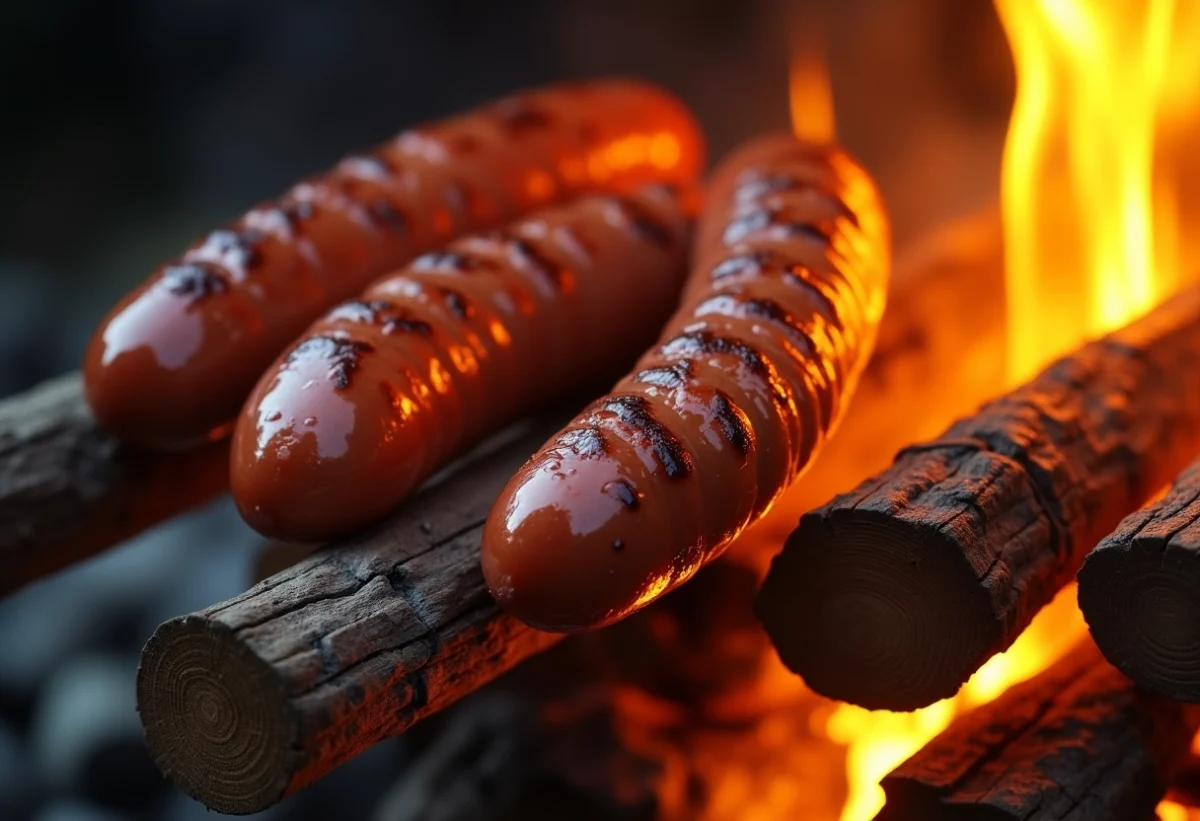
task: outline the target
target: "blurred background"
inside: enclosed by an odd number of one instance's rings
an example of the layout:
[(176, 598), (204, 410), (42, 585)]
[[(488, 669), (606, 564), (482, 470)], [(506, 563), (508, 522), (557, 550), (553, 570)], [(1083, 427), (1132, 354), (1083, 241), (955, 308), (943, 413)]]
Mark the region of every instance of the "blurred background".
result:
[[(406, 0), (171, 0), (39, 0), (6, 4), (0, 35), (0, 158), (0, 397), (75, 368), (93, 328), (112, 303), (188, 240), (354, 149), (376, 144), (408, 125), (463, 109), (523, 86), (605, 74), (637, 75), (670, 87), (690, 105), (706, 129), (714, 159), (754, 133), (788, 126), (788, 21), (798, 15), (826, 44), (840, 138), (876, 176), (890, 204), (898, 253), (941, 222), (994, 202), (1013, 82), (1007, 47), (989, 0), (528, 0), (506, 3)], [(261, 545), (224, 501), (139, 537), (133, 543), (0, 601), (0, 819), (50, 821), (205, 818), (204, 808), (166, 786), (144, 752), (134, 706), (133, 677), (140, 646), (160, 621), (235, 595), (252, 583)], [(367, 819), (405, 763), (406, 741), (389, 742), (261, 817), (284, 819)]]

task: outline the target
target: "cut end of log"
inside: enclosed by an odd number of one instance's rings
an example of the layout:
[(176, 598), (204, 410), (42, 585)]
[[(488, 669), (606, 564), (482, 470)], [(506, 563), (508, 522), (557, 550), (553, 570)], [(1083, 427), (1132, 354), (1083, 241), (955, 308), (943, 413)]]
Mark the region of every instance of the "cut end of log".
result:
[(137, 677), (137, 697), (148, 745), (154, 753), (157, 766), (182, 790), (219, 813), (246, 814), (266, 809), (283, 798), (293, 769), (293, 743), (299, 736), (298, 719), (279, 690), (284, 686), (271, 667), (241, 642), (229, 627), (205, 617), (190, 616), (163, 623), (146, 645)]
[(818, 693), (870, 709), (914, 710), (955, 694), (973, 672), (980, 654), (996, 641), (1000, 629), (977, 582), (977, 575), (951, 541), (932, 531), (881, 515), (866, 515), (861, 511), (852, 518), (814, 513), (804, 516), (771, 568), (756, 600), (756, 611), (784, 663)]
[(1107, 660), (1148, 691), (1177, 701), (1200, 702), (1200, 562), (1194, 561), (1190, 552), (1149, 549), (1136, 541), (1127, 549), (1094, 550), (1079, 573), (1079, 603), (1094, 638)]

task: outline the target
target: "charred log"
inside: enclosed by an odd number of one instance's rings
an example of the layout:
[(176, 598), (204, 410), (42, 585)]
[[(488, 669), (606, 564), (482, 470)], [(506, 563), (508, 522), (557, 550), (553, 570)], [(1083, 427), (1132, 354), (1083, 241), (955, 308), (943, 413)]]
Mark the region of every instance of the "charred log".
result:
[(1180, 474), (1165, 497), (1131, 514), (1088, 555), (1079, 573), (1079, 603), (1097, 644), (1110, 662), (1151, 692), (1182, 701), (1200, 702), (1200, 459)]
[(995, 821), (1126, 821), (1155, 818), (1154, 808), (1188, 757), (1191, 740), (1200, 724), (1200, 710), (1138, 691), (1131, 681), (1105, 661), (1088, 641), (1041, 675), (1010, 690), (997, 700), (958, 719), (950, 727), (882, 781), (888, 802), (878, 821), (928, 821), (932, 819)]
[(0, 403), (0, 595), (92, 555), (182, 511), (216, 496), (227, 484), (227, 447), (217, 445), (175, 455), (141, 452), (125, 446), (98, 428), (84, 401), (79, 374), (70, 374)]
[(757, 601), (757, 610), (785, 664), (819, 693), (870, 708), (911, 710), (952, 695), (989, 657), (1007, 648), (1035, 614), (1075, 574), (1089, 549), (1180, 470), (1200, 449), (1200, 290), (1191, 290), (1144, 318), (1056, 362), (1027, 384), (987, 404), (931, 442), (903, 450), (891, 467), (804, 517), (771, 568)]
[(545, 437), (550, 426), (542, 425), (420, 495), (393, 519), (368, 534), (325, 548), (236, 598), (161, 625), (145, 647), (137, 683), (138, 704), (150, 748), (160, 769), (188, 794), (221, 812), (248, 813), (267, 807), (371, 746), (450, 704), (557, 640), (500, 613), (487, 591), (479, 567), (479, 540), (484, 518), (504, 482)]

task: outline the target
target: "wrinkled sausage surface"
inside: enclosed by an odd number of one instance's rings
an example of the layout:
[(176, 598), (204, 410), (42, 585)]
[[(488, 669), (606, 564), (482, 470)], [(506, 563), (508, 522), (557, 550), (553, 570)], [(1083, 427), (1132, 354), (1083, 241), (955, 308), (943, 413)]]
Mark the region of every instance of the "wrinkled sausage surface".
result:
[(889, 267), (888, 223), (879, 196), (868, 175), (840, 149), (799, 143), (788, 134), (757, 139), (725, 160), (716, 172), (695, 245), (694, 265), (680, 306), (656, 343), (610, 394), (595, 401), (528, 462), (500, 495), (485, 527), (481, 561), (489, 587), (503, 607), (535, 627), (557, 631), (581, 631), (615, 622), (681, 583), (721, 551), (803, 473), (840, 420), (871, 351), (884, 304)]
[(231, 466), (232, 491), (245, 520), (264, 534), (281, 539), (314, 541), (332, 538), (380, 517), (456, 454), (519, 415), (571, 390), (604, 385), (638, 356), (673, 309), (687, 271), (686, 254), (695, 195), (655, 185), (630, 195), (586, 198), (543, 212), (498, 231), (456, 240), (445, 249), (420, 256), (403, 269), (373, 284), (362, 296), (331, 311), (269, 369), (248, 400), (234, 433)]
[(270, 362), (326, 309), (361, 292), (372, 281), (422, 253), (465, 233), (503, 225), (519, 215), (590, 192), (628, 193), (651, 181), (691, 185), (704, 165), (702, 137), (688, 111), (669, 94), (646, 84), (623, 81), (597, 81), (548, 87), (514, 96), (456, 117), (411, 129), (369, 152), (347, 157), (329, 172), (297, 184), (276, 201), (265, 203), (193, 243), (181, 256), (166, 263), (115, 307), (97, 330), (84, 359), (86, 396), (101, 426), (129, 441), (156, 447), (181, 447), (224, 435), (246, 396)]

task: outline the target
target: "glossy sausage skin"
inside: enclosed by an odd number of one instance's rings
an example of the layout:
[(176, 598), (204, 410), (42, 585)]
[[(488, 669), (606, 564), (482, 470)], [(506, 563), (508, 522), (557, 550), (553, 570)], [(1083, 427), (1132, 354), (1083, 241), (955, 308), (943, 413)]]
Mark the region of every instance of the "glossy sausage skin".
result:
[(502, 100), (463, 115), (410, 130), (368, 153), (347, 157), (326, 174), (297, 184), (277, 201), (266, 203), (193, 243), (181, 256), (162, 265), (150, 279), (120, 302), (100, 325), (85, 356), (84, 375), (87, 399), (101, 426), (129, 441), (162, 448), (180, 447), (223, 435), (252, 387), (277, 354), (328, 308), (361, 292), (370, 282), (457, 235), (498, 226), (541, 207), (588, 193), (628, 193), (651, 181), (692, 185), (704, 164), (702, 137), (687, 110), (670, 95), (652, 86), (628, 81), (598, 81), (548, 87)]
[(685, 581), (766, 511), (781, 492), (804, 472), (841, 418), (869, 354), (883, 309), (889, 266), (889, 229), (879, 196), (867, 174), (839, 149), (799, 143), (789, 135), (773, 135), (753, 142), (729, 157), (717, 170), (698, 233), (693, 268), (681, 304), (657, 343), (608, 395), (591, 404), (522, 468), (500, 495), (484, 528), (482, 568), (493, 595), (510, 613), (539, 628), (568, 633), (603, 626), (620, 619)]
[(631, 195), (586, 198), (521, 221), (502, 231), (460, 239), (372, 285), (358, 301), (343, 304), (324, 317), (265, 374), (246, 405), (234, 432), (231, 473), (233, 495), (245, 519), (263, 534), (284, 540), (315, 541), (335, 537), (380, 517), (453, 456), (520, 414), (568, 391), (603, 384), (630, 364), (651, 340), (673, 308), (686, 274), (690, 218), (696, 198), (659, 185)]

